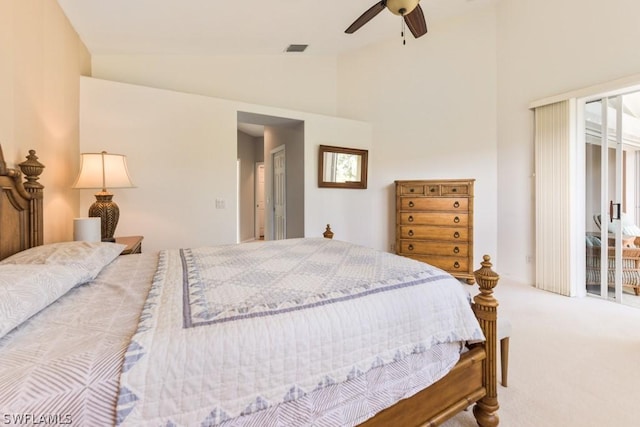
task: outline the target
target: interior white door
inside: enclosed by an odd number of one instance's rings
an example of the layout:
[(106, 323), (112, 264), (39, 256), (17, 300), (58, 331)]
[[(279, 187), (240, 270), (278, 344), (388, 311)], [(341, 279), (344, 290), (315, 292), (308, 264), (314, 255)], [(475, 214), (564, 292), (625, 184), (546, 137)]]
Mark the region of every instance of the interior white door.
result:
[(286, 239), (286, 162), (285, 147), (281, 146), (272, 151), (273, 179), (273, 220), (274, 240)]
[(255, 198), (256, 203), (255, 216), (255, 239), (264, 239), (265, 206), (265, 190), (264, 163), (261, 162), (256, 164), (256, 182), (255, 189), (256, 187)]

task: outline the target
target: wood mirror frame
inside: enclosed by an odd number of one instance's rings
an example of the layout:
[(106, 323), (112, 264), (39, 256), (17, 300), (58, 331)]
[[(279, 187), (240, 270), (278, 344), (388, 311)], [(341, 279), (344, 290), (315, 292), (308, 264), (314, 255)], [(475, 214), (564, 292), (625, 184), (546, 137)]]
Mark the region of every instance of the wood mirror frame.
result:
[[(318, 175), (318, 187), (333, 188), (367, 189), (368, 150), (332, 146), (320, 145), (319, 148)], [(354, 172), (360, 176), (356, 179), (352, 180), (339, 181), (325, 175), (325, 158), (332, 154), (339, 155), (349, 155), (359, 157), (359, 165), (358, 170)]]

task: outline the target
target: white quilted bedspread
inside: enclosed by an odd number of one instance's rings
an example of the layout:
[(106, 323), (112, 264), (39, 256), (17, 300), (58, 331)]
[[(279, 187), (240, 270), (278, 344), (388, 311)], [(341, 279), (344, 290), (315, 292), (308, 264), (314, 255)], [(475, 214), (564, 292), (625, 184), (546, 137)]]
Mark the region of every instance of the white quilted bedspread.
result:
[(470, 307), (467, 295), (458, 281), (442, 271), (416, 261), (335, 240), (319, 239), (290, 239), (279, 241), (196, 249), (168, 250), (160, 253), (159, 267), (143, 310), (138, 328), (128, 348), (121, 378), (117, 412), (118, 424), (134, 426), (179, 425), (215, 425), (234, 417), (255, 413), (279, 403), (298, 399), (315, 390), (360, 377), (373, 368), (425, 351), (437, 343), (484, 339)]

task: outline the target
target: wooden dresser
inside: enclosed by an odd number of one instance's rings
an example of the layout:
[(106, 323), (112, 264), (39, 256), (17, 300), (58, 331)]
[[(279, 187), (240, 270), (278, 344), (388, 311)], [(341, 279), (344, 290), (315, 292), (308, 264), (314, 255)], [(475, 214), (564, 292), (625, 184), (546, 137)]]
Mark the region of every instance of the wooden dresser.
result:
[(474, 178), (463, 180), (424, 180), (396, 181), (396, 254), (404, 256), (428, 263), (447, 271), (457, 278), (464, 279), (470, 284), (474, 284), (473, 266), (473, 194)]

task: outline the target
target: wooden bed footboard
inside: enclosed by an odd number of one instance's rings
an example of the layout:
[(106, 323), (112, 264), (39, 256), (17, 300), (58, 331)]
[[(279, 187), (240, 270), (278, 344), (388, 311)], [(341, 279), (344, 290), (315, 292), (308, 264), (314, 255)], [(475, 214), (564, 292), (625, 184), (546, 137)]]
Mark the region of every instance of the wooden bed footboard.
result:
[(499, 422), (497, 411), (499, 407), (497, 396), (497, 302), (493, 295), (493, 291), (500, 277), (491, 268), (490, 256), (485, 255), (480, 269), (473, 273), (480, 288), (480, 293), (474, 297), (472, 307), (486, 338), (485, 342), (472, 345), (450, 372), (440, 380), (409, 398), (405, 399), (382, 411), (360, 425), (360, 427), (385, 427), (389, 426), (416, 427), (426, 427), (437, 426), (475, 403), (473, 414), (480, 427), (496, 427)]

